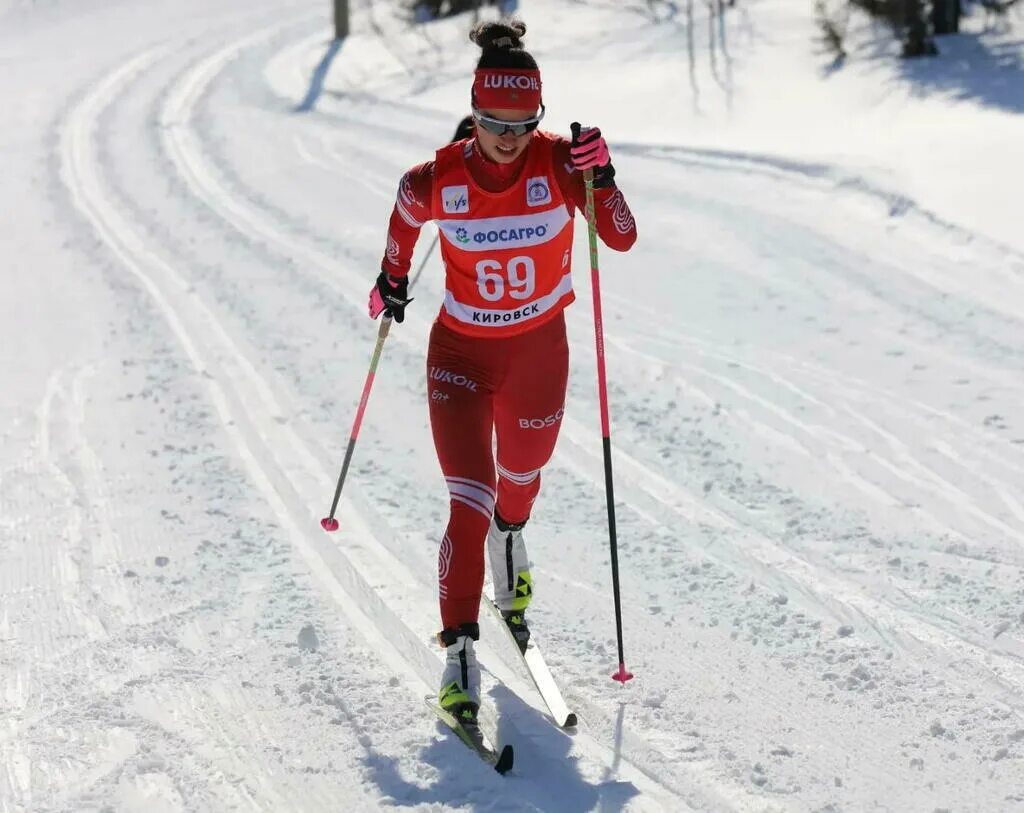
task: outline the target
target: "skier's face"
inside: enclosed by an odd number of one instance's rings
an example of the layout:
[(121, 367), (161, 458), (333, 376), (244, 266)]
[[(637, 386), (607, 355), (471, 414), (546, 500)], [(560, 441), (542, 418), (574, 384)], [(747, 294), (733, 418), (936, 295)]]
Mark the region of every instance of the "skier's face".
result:
[[(476, 122), (475, 132), (481, 149), (485, 156), (498, 163), (512, 163), (524, 152), (535, 130), (531, 130), (517, 137), (511, 130), (507, 130), (500, 136), (488, 130), (484, 124), (491, 124), (486, 120), (483, 125), (479, 119)], [(488, 120), (495, 120), (511, 124), (527, 121), (534, 121), (537, 117), (537, 110), (509, 109), (480, 109), (479, 113)]]

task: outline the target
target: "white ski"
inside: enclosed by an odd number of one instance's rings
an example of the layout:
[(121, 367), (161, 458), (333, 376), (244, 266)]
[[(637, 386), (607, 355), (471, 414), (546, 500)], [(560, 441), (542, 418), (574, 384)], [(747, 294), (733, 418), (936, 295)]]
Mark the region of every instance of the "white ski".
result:
[(515, 650), (522, 658), (533, 682), (545, 703), (551, 716), (557, 725), (562, 728), (575, 728), (578, 723), (577, 716), (568, 707), (558, 686), (555, 682), (532, 636), (525, 653), (521, 651), (517, 642), (505, 622), (498, 607), (489, 596), (484, 596), (484, 601), (490, 608), (511, 641)]

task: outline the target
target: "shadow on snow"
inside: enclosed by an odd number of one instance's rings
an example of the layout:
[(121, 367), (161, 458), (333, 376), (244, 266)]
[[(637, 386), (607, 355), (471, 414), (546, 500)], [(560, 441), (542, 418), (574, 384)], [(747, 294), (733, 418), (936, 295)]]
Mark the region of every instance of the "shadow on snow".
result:
[(332, 40), (320, 61), (314, 70), (310, 80), (310, 84), (306, 94), (302, 101), (294, 108), (294, 112), (303, 113), (312, 111), (323, 91), (324, 83), (333, 62), (342, 47), (344, 40)]
[(867, 57), (873, 61), (892, 61), (896, 64), (898, 81), (907, 84), (914, 93), (922, 96), (937, 95), (960, 100), (973, 101), (1011, 113), (1024, 113), (1024, 39), (990, 31), (958, 33), (936, 38), (939, 56), (908, 59), (902, 59), (895, 55), (891, 35), (881, 37), (867, 48)]
[[(511, 743), (515, 749), (515, 766), (507, 776), (501, 777), (459, 742), (443, 724), (435, 723), (438, 737), (422, 751), (421, 760), (438, 771), (436, 779), (425, 788), (401, 777), (396, 759), (372, 753), (365, 760), (371, 782), (396, 806), (441, 804), (478, 810), (511, 811), (533, 809), (555, 813), (578, 813), (595, 810), (620, 810), (639, 792), (633, 784), (611, 778), (616, 765), (608, 766), (601, 781), (591, 782), (579, 774), (574, 756), (570, 755), (573, 736), (556, 728), (549, 719), (503, 686), (496, 685), (489, 696), (498, 716), (498, 741), (502, 744)], [(426, 725), (431, 720), (426, 710), (423, 718)]]

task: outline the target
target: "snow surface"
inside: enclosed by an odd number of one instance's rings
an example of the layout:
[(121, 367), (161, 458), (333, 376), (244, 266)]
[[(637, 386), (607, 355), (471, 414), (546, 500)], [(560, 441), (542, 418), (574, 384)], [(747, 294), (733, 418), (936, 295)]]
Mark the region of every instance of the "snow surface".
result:
[(447, 506), (423, 402), (425, 339), (443, 289), (439, 260), (431, 254), (407, 319), (389, 338), (333, 537), (320, 532), (377, 329), (363, 314), (399, 175), (447, 139), (465, 108), (472, 54), (465, 17), (410, 31), (395, 17), (396, 2), (353, 0), (353, 37), (333, 48), (327, 0), (8, 0), (0, 4), (0, 241), (4, 259), (0, 293), (0, 811), (453, 810), (1011, 811), (1024, 809), (1024, 243), (1018, 226), (1024, 167), (1024, 50), (1012, 32), (979, 31), (942, 42), (952, 57), (909, 66), (887, 57), (887, 39), (858, 23), (846, 66), (830, 69), (803, 0), (741, 0), (720, 22), (702, 5), (521, 0), (530, 46), (544, 67), (549, 128), (565, 132), (576, 117), (604, 128), (642, 237), (631, 254), (601, 253), (613, 422), (627, 666), (638, 676), (623, 689), (608, 679), (616, 664), (585, 235), (578, 227), (578, 294), (568, 321), (574, 356), (566, 422), (528, 535), (536, 571), (535, 632), (582, 725), (572, 736), (554, 729), (503, 635), (486, 616), (480, 655), (502, 738), (517, 746), (516, 770), (500, 779), (438, 727), (421, 699), (437, 685), (435, 553)]

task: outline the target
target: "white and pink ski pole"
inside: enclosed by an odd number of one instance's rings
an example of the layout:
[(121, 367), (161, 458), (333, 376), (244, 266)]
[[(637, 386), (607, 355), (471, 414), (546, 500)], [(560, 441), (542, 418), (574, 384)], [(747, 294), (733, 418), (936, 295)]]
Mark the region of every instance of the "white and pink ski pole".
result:
[[(340, 474), (329, 515), (321, 520), (321, 525), (325, 531), (332, 532), (338, 529), (339, 525), (335, 515), (343, 486), (354, 450), (363, 417), (367, 404), (385, 339), (388, 335), (392, 319), (385, 315), (382, 319), (375, 348), (367, 378), (364, 387)], [(410, 283), (409, 290), (413, 288), (437, 245), (439, 235), (435, 235), (433, 240)]]
[[(633, 678), (633, 674), (625, 669), (618, 564), (610, 433), (610, 427), (603, 333), (603, 322), (600, 292), (596, 226), (593, 187), (593, 169), (588, 169), (583, 171), (586, 188), (586, 217), (588, 224), (592, 290), (597, 358), (597, 368), (603, 447), (612, 576), (619, 668), (611, 677), (623, 684)], [(578, 132), (579, 125), (573, 123), (574, 135)]]
[(391, 317), (383, 316), (379, 327), (377, 340), (355, 419), (329, 514), (321, 520), (321, 525), (324, 530), (330, 532), (335, 531), (340, 527), (335, 515), (346, 476), (353, 454), (356, 442), (375, 376), (385, 339), (387, 338), (392, 321)]

